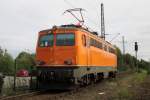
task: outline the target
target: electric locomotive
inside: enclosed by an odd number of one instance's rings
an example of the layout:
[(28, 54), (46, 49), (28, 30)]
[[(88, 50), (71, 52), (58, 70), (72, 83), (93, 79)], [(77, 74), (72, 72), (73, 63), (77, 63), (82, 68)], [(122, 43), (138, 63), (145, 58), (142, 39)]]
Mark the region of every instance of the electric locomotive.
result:
[(55, 26), (50, 29), (44, 30), (39, 32), (39, 33), (36, 50), (37, 72), (38, 73), (37, 77), (38, 87), (40, 88), (61, 89), (67, 88), (71, 88), (75, 86), (82, 86), (90, 84), (94, 82), (96, 82), (104, 78), (105, 77), (115, 77), (115, 74), (117, 70), (117, 57), (115, 51), (115, 47), (110, 43), (106, 41), (99, 36), (94, 32), (89, 31), (89, 30), (78, 25), (63, 25), (61, 26)]

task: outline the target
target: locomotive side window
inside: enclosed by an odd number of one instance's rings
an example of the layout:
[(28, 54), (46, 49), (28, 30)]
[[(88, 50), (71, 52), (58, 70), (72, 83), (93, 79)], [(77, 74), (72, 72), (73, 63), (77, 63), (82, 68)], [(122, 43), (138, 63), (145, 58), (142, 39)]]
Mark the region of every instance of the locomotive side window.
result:
[(54, 38), (53, 34), (48, 34), (40, 36), (39, 42), (39, 46), (42, 47), (54, 46), (53, 45)]
[(99, 43), (99, 47), (101, 50), (103, 46), (101, 42)]
[(56, 46), (73, 46), (75, 43), (75, 35), (72, 33), (57, 33), (56, 36)]
[(90, 46), (92, 46), (93, 42), (92, 38), (90, 38)]
[(94, 39), (91, 38), (90, 41), (90, 45), (93, 46), (94, 46), (94, 42), (95, 44)]
[(94, 46), (94, 47), (102, 49), (103, 48), (103, 44), (100, 42), (91, 38), (90, 41), (90, 46)]
[(84, 35), (82, 35), (82, 43), (85, 47), (86, 45), (86, 36)]
[(113, 48), (109, 47), (109, 51), (110, 53), (114, 53), (115, 55), (115, 50)]
[(104, 50), (107, 51), (107, 47), (108, 46), (104, 45)]

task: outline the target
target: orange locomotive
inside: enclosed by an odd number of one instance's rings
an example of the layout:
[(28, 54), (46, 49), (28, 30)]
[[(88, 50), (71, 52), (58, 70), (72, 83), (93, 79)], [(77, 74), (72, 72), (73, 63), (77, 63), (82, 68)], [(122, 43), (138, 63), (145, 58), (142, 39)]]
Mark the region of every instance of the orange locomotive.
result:
[(39, 37), (37, 45), (36, 53), (37, 67), (38, 74), (37, 78), (39, 87), (43, 87), (58, 88), (66, 88), (71, 87), (75, 85), (86, 85), (92, 83), (90, 82), (95, 82), (101, 79), (105, 76), (111, 77), (115, 77), (115, 74), (117, 70), (117, 59), (114, 46), (100, 37), (95, 33), (88, 30), (80, 26), (72, 25), (63, 25), (59, 27), (55, 26), (51, 29), (45, 30), (39, 32)]

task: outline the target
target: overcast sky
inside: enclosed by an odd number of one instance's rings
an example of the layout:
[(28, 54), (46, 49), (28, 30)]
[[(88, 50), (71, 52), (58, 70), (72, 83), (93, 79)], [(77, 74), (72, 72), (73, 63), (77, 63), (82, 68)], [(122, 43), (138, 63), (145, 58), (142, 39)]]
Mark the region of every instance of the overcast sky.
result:
[(150, 48), (149, 44), (150, 36), (150, 0), (0, 0), (0, 46), (5, 49), (15, 57), (18, 53), (22, 51), (35, 52), (36, 43), (38, 32), (41, 30), (50, 28), (54, 25), (68, 24), (73, 23), (78, 23), (73, 17), (68, 14), (63, 15), (62, 13), (67, 9), (75, 7), (78, 8), (80, 7), (85, 9), (84, 15), (85, 21), (85, 25), (91, 28), (96, 31), (100, 32), (100, 3), (103, 2), (105, 11), (105, 19), (106, 33), (110, 34), (106, 38), (109, 42), (117, 33), (121, 33), (116, 39), (111, 42), (119, 47), (122, 51), (122, 46), (121, 42), (122, 40), (122, 36), (125, 36), (126, 45), (126, 51), (134, 55), (134, 42), (138, 40), (139, 46), (139, 51), (138, 58), (142, 58), (148, 60), (150, 59)]

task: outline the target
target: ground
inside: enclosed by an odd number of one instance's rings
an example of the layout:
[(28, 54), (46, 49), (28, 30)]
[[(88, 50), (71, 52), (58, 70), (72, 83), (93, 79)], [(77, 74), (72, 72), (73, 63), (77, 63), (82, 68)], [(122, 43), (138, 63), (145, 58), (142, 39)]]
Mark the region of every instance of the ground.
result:
[(150, 76), (148, 76), (144, 73), (132, 73), (119, 77), (115, 79), (106, 79), (96, 84), (91, 85), (80, 89), (75, 92), (68, 92), (55, 94), (51, 93), (42, 94), (37, 96), (25, 98), (21, 99), (24, 100), (150, 100)]
[(140, 73), (134, 72), (132, 72), (122, 73), (117, 76), (117, 78), (109, 79), (105, 79), (98, 83), (94, 84), (71, 91), (49, 91), (42, 93), (37, 94), (33, 96), (26, 96), (13, 99), (14, 100), (150, 100), (150, 75), (148, 75), (146, 71), (141, 71)]

